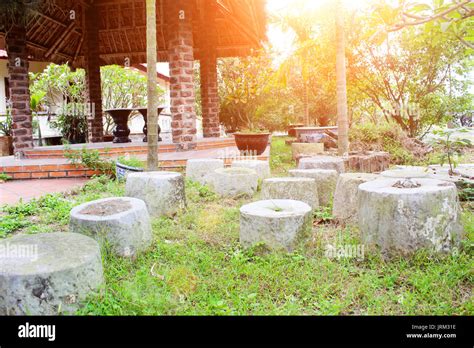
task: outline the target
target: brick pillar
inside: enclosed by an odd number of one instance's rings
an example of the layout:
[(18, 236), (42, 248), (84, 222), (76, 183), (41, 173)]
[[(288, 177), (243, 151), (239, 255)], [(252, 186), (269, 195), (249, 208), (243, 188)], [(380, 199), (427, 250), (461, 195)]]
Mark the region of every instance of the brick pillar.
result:
[(217, 35), (215, 19), (216, 9), (216, 2), (213, 0), (205, 2), (206, 6), (203, 12), (202, 25), (202, 29), (204, 32), (204, 39), (201, 45), (200, 73), (201, 77), (201, 97), (203, 125), (203, 137), (220, 137), (219, 120), (219, 101), (218, 90), (217, 67), (217, 55), (216, 51), (217, 41)]
[(18, 25), (13, 25), (5, 38), (8, 57), (8, 69), (9, 77), (10, 95), (12, 106), (13, 136), (13, 145), (15, 155), (23, 157), (23, 151), (33, 147), (32, 123), (32, 119), (30, 107), (30, 99), (28, 70), (29, 64), (26, 43), (26, 30), (24, 26)]
[(99, 38), (98, 27), (99, 21), (97, 8), (93, 5), (92, 5), (87, 8), (85, 15), (85, 26), (86, 30), (84, 43), (86, 68), (86, 76), (88, 96), (88, 102), (92, 106), (93, 114), (88, 116), (88, 142), (99, 142), (103, 141), (103, 118), (102, 111), (101, 88), (100, 67), (99, 44)]
[(193, 150), (196, 146), (196, 119), (193, 68), (194, 57), (193, 48), (192, 15), (191, 2), (186, 0), (173, 0), (166, 3), (166, 9), (169, 63), (170, 65), (170, 88), (171, 92), (172, 136), (173, 141), (176, 145), (177, 150)]

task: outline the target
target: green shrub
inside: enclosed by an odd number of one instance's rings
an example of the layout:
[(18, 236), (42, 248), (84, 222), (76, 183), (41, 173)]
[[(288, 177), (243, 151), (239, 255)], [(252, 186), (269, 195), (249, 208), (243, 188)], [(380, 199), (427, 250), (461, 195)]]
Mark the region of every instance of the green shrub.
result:
[(92, 170), (96, 170), (111, 177), (115, 177), (115, 161), (105, 157), (101, 157), (101, 156), (98, 150), (90, 150), (84, 147), (80, 150), (73, 150), (67, 145), (65, 145), (64, 155), (72, 164), (81, 165), (87, 168)]
[(354, 125), (350, 128), (349, 137), (351, 144), (351, 150), (355, 151), (360, 150), (385, 151), (390, 153), (392, 162), (396, 163), (413, 164), (417, 158), (406, 146), (410, 139), (408, 137), (398, 124), (391, 122), (386, 122), (378, 124), (368, 122)]

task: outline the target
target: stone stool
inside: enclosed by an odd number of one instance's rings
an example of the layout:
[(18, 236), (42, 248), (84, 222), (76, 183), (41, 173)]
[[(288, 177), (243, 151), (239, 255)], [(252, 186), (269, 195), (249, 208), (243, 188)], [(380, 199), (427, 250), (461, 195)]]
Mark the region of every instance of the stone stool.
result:
[(255, 202), (242, 206), (240, 210), (240, 242), (245, 247), (249, 247), (257, 243), (262, 242), (271, 249), (283, 249), (291, 252), (299, 243), (303, 241), (310, 235), (312, 227), (312, 208), (304, 202), (292, 200), (277, 200), (264, 200)]
[(335, 189), (337, 181), (339, 175), (336, 170), (328, 169), (292, 169), (294, 170), (289, 170), (289, 174), (293, 177), (306, 177), (315, 179), (318, 195), (319, 201), (319, 205), (324, 206), (330, 205), (333, 199)]
[(131, 197), (137, 198), (145, 201), (148, 211), (151, 217), (172, 216), (182, 209), (186, 208), (185, 187), (184, 178), (179, 172), (157, 171), (155, 172), (132, 173), (128, 175), (125, 190), (125, 195)]
[(380, 173), (380, 176), (386, 178), (394, 178), (398, 179), (407, 178), (426, 178), (429, 176), (430, 172), (427, 168), (419, 167), (421, 168), (415, 167), (406, 167), (408, 168), (395, 169), (391, 170), (387, 170)]
[(72, 209), (70, 213), (70, 219), (69, 228), (70, 232), (81, 233), (92, 237), (100, 241), (106, 241), (111, 247), (113, 252), (118, 255), (124, 257), (133, 257), (150, 246), (152, 241), (152, 235), (149, 215), (144, 201), (135, 198), (125, 197), (112, 197), (93, 201), (82, 204)]
[(223, 168), (215, 170), (210, 181), (210, 185), (217, 194), (224, 197), (252, 196), (256, 192), (258, 184), (258, 175), (254, 170), (246, 168)]
[(216, 169), (224, 168), (224, 161), (220, 159), (214, 159), (206, 158), (204, 159), (191, 159), (187, 160), (186, 169), (186, 177), (203, 185), (208, 185), (210, 177)]
[(344, 173), (344, 162), (343, 158), (339, 157), (325, 156), (314, 156), (312, 157), (302, 158), (299, 160), (298, 169), (331, 169), (335, 170), (339, 173)]
[(237, 160), (232, 162), (231, 167), (234, 168), (248, 168), (254, 170), (257, 174), (259, 179), (262, 180), (269, 177), (271, 175), (270, 172), (270, 166), (268, 161), (258, 160)]
[(360, 184), (377, 179), (379, 176), (375, 174), (367, 173), (344, 173), (339, 176), (334, 194), (333, 209), (333, 217), (342, 220), (346, 220), (346, 222), (357, 222), (357, 204), (358, 188)]
[(99, 244), (95, 240), (84, 235), (73, 233), (59, 232), (55, 233), (44, 233), (32, 235), (18, 235), (11, 238), (0, 240), (0, 315), (56, 315), (60, 312), (72, 314), (80, 308), (81, 303), (89, 295), (95, 292), (103, 283), (103, 271)]
[(302, 201), (309, 205), (313, 209), (317, 208), (319, 205), (318, 193), (315, 179), (303, 177), (280, 177), (276, 178), (269, 178), (264, 180), (262, 184), (262, 199), (286, 199)]
[(460, 221), (460, 208), (455, 185), (451, 183), (433, 179), (418, 178), (414, 179), (381, 179), (368, 182), (360, 185), (359, 190), (358, 213), (362, 242), (368, 245), (375, 244), (379, 246), (386, 255), (395, 252), (407, 254), (421, 248), (429, 248), (435, 251), (448, 251), (461, 240), (463, 231)]

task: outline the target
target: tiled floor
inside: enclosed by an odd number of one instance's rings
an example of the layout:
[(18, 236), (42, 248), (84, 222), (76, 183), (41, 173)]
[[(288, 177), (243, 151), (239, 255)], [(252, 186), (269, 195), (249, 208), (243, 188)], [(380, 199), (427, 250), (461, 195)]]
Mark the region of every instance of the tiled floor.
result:
[(8, 181), (0, 184), (0, 206), (7, 204), (14, 204), (20, 201), (20, 199), (27, 201), (44, 195), (48, 193), (65, 192), (84, 184), (89, 179), (83, 178), (67, 178), (63, 179), (26, 180)]

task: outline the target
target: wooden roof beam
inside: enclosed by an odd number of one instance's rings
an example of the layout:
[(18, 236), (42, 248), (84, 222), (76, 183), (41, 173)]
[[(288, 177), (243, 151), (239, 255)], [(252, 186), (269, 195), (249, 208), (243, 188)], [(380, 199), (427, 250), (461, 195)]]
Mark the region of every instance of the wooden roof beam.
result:
[(62, 44), (67, 41), (71, 34), (75, 28), (76, 23), (73, 20), (66, 29), (56, 40), (53, 44), (48, 50), (45, 54), (45, 58), (48, 58), (53, 52), (57, 53)]

